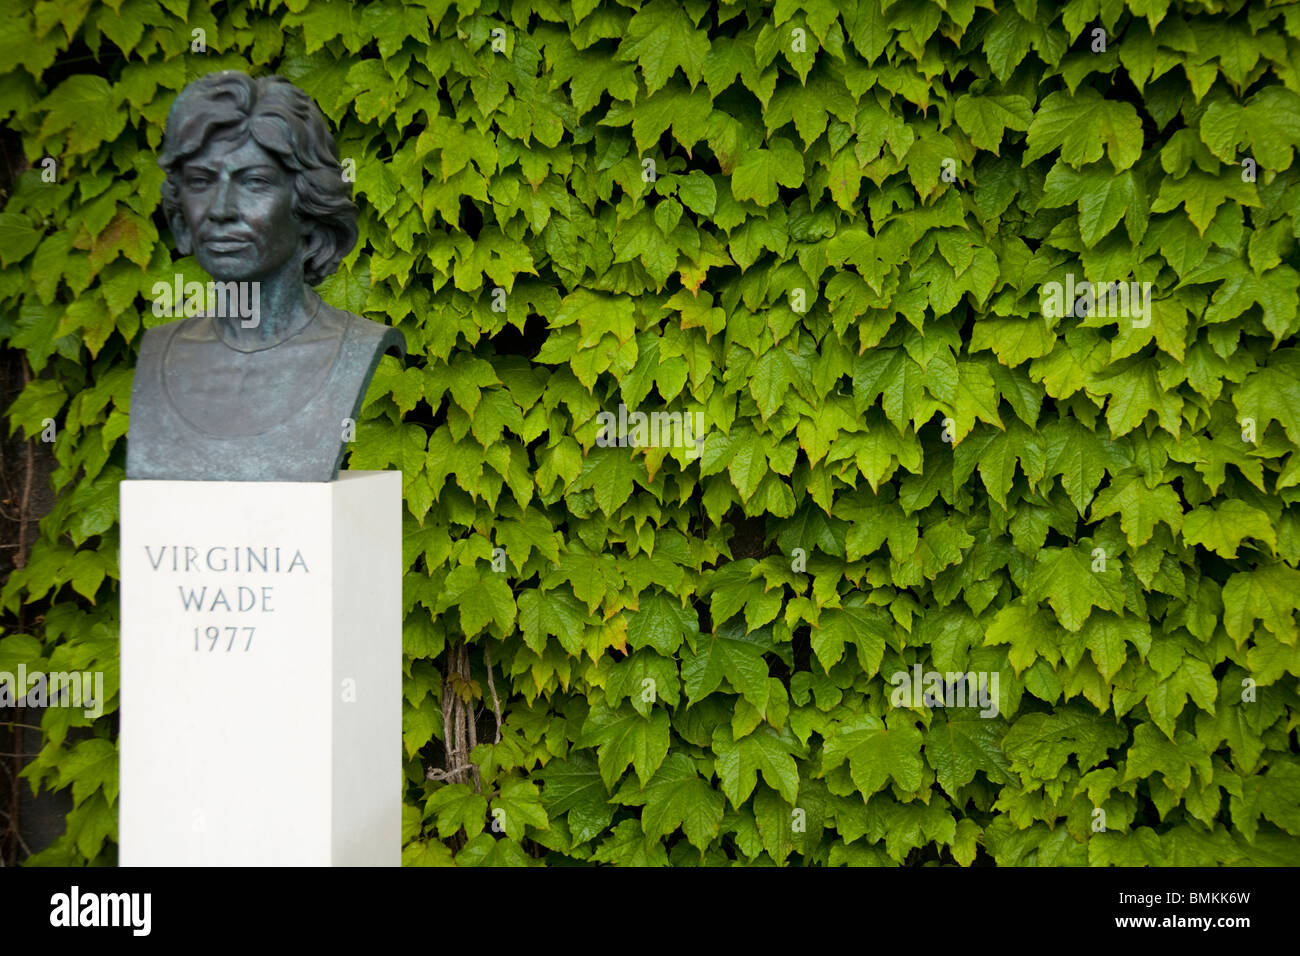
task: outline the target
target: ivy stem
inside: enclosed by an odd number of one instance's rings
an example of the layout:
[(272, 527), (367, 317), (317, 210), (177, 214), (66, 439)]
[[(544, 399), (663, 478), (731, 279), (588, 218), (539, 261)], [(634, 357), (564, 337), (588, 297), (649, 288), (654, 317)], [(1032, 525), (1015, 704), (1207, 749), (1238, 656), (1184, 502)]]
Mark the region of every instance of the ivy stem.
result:
[(500, 703), (494, 682), (493, 673), (493, 667), (489, 645), (485, 641), (484, 646), (488, 686), (492, 697), (496, 726), (494, 744), (500, 744), (502, 737), (501, 733), (502, 717)]
[[(27, 435), (24, 445), (25, 464), (22, 494), (19, 507), (18, 520), (18, 536), (17, 549), (14, 559), (15, 568), (25, 567), (27, 553), (26, 549), (27, 529), (33, 473), (35, 467), (33, 445), (34, 436)], [(24, 392), (31, 379), (31, 373), (29, 364), (24, 354), (21, 361)], [(23, 630), (22, 617), (23, 608), (20, 607), (20, 630)]]

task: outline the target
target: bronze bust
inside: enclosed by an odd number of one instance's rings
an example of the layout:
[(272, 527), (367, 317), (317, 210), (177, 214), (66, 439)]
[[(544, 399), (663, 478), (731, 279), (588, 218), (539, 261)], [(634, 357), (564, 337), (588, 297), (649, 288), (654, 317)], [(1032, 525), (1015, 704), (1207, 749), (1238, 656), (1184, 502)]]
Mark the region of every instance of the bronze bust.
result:
[(278, 75), (257, 79), (228, 70), (189, 83), (171, 106), (159, 163), (166, 172), (162, 205), (182, 255), (193, 254), (212, 277), (223, 306), (147, 330), (143, 338), (133, 383), (127, 457), (128, 479), (271, 481), (332, 481), (337, 474), (371, 376), (385, 351), (404, 352), (404, 337), (395, 329), (329, 306), (312, 288), (333, 272), (357, 241), (356, 208), (339, 164), (337, 147), (316, 104), (305, 93)]

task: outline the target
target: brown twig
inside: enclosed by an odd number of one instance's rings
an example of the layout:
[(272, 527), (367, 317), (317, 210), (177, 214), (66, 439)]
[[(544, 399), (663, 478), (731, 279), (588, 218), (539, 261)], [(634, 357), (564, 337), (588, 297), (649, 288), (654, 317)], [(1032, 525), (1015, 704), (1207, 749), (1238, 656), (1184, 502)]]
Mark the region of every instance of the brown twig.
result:
[(501, 731), (502, 725), (502, 717), (500, 703), (494, 683), (493, 672), (493, 666), (489, 646), (485, 641), (484, 646), (488, 686), (491, 693), (496, 724), (494, 744), (500, 744), (502, 737)]

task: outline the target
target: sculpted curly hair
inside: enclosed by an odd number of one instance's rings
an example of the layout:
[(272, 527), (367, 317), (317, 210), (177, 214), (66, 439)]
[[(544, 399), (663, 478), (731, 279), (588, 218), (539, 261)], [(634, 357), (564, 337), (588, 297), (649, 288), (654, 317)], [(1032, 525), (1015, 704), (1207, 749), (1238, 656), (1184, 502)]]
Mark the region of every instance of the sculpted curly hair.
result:
[(332, 274), (357, 241), (357, 206), (352, 202), (350, 186), (343, 178), (337, 147), (316, 102), (281, 76), (254, 78), (239, 72), (225, 71), (207, 75), (187, 86), (170, 107), (159, 164), (167, 174), (162, 189), (163, 208), (182, 254), (189, 254), (191, 243), (180, 212), (181, 169), (186, 161), (201, 152), (216, 134), (250, 138), (275, 157), (293, 174), (293, 212), (310, 227), (304, 265), (304, 279), (313, 286)]

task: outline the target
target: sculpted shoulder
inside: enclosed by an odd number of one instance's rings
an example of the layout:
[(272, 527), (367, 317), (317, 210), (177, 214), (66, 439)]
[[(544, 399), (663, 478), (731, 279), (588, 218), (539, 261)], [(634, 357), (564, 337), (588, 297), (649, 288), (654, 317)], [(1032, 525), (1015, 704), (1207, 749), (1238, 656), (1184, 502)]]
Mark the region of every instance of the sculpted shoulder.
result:
[(331, 306), (326, 302), (322, 307), (322, 315), (328, 313), (331, 320), (344, 324), (364, 347), (374, 349), (378, 355), (391, 352), (399, 357), (406, 356), (406, 346), (403, 334), (397, 329)]
[(211, 318), (203, 315), (168, 321), (145, 330), (142, 340), (142, 350), (152, 343), (156, 344), (174, 335), (180, 335), (190, 340), (216, 340)]

